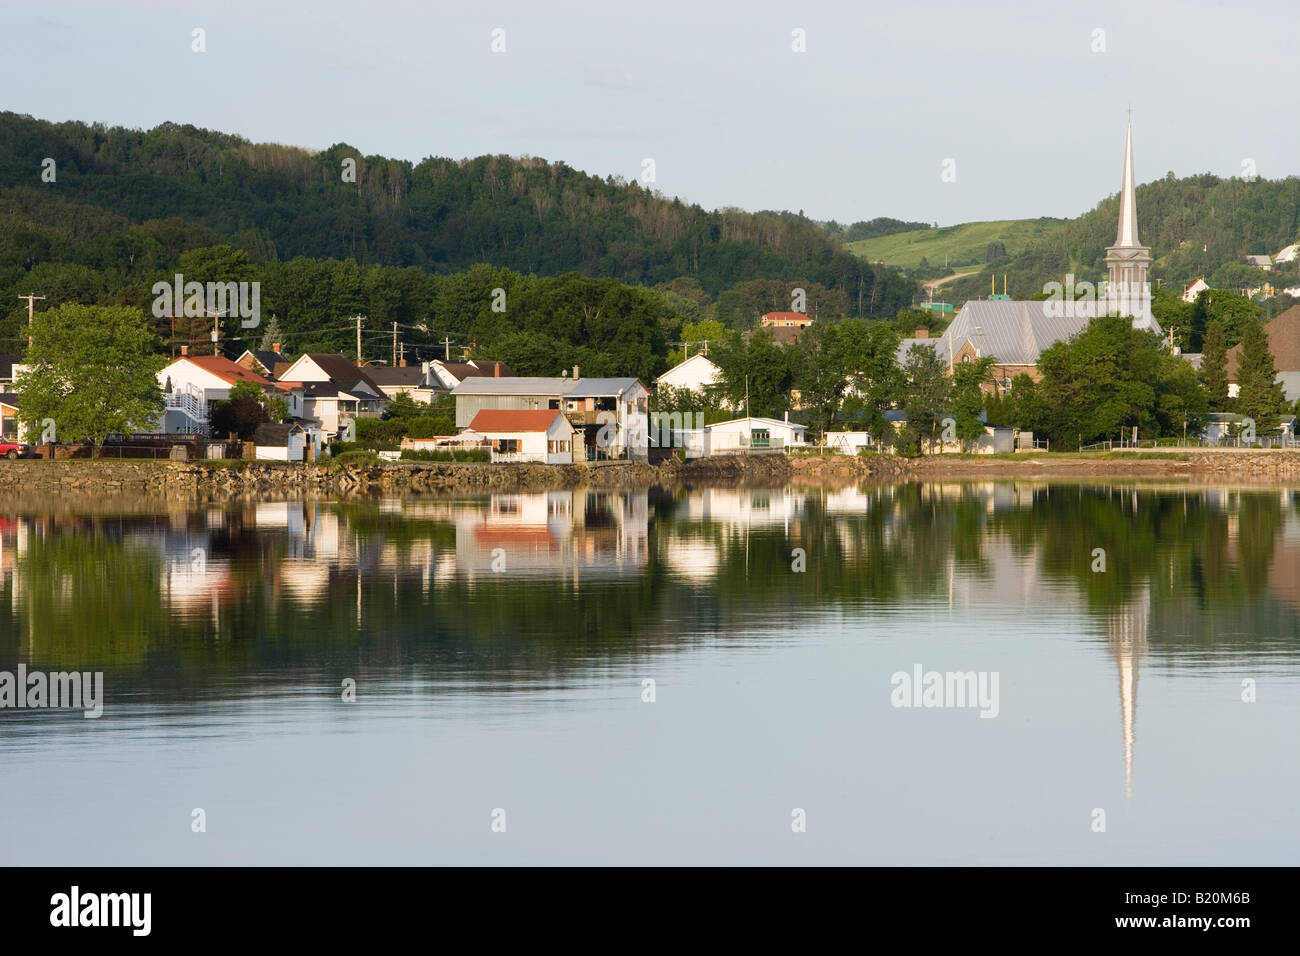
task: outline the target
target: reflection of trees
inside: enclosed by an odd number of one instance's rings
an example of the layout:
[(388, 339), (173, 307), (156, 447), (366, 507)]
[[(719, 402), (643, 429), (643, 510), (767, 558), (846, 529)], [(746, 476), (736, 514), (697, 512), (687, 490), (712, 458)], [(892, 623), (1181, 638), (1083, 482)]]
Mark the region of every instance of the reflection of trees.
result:
[[(1020, 486), (1003, 502), (985, 486), (906, 485), (862, 489), (850, 512), (810, 493), (784, 517), (766, 524), (677, 518), (672, 496), (655, 497), (645, 566), (610, 578), (569, 570), (548, 577), (461, 573), (456, 567), (456, 526), (449, 516), (406, 516), (363, 502), (337, 506), (337, 549), (322, 558), (291, 533), (258, 525), (237, 508), (215, 527), (200, 512), (91, 525), (45, 516), (18, 561), (0, 607), (0, 658), (44, 667), (123, 668), (147, 673), (150, 692), (187, 695), (254, 674), (311, 672), (335, 681), (372, 667), (410, 666), (423, 677), (449, 674), (502, 688), (677, 645), (685, 634), (750, 632), (753, 624), (792, 626), (837, 606), (896, 607), (920, 600), (949, 599), (954, 575), (1006, 604), (1026, 560), (1050, 583), (1069, 586), (1091, 613), (1107, 620), (1127, 607), (1150, 606), (1150, 647), (1224, 643), (1227, 634), (1258, 633), (1264, 641), (1297, 634), (1297, 615), (1266, 592), (1281, 528), (1291, 510), (1276, 492), (1199, 493), (1077, 486)], [(218, 585), (171, 599), (159, 588), (169, 560), (156, 545), (163, 536), (178, 555), (201, 542)], [(1106, 573), (1091, 571), (1095, 547), (1106, 550)], [(806, 572), (792, 571), (793, 549), (806, 551)], [(702, 573), (684, 573), (682, 562), (697, 561)]]
[(15, 612), (13, 635), (32, 667), (88, 669), (95, 662), (103, 666), (137, 665), (143, 662), (154, 639), (166, 626), (166, 615), (158, 585), (162, 564), (159, 555), (138, 543), (103, 533), (57, 532), (30, 536), (25, 553), (15, 567), (12, 602)]
[[(1214, 626), (1220, 616), (1231, 614), (1240, 622), (1237, 634), (1278, 635), (1279, 615), (1268, 595), (1269, 576), (1285, 515), (1278, 492), (1159, 492), (1130, 488), (1053, 486), (1036, 489), (1030, 506), (1000, 514), (990, 524), (990, 531), (1007, 533), (1021, 553), (1035, 554), (1046, 576), (1073, 585), (1091, 610), (1103, 615), (1149, 597), (1153, 612), (1166, 626), (1152, 626), (1150, 637), (1153, 645), (1165, 641), (1217, 643), (1232, 629)], [(1093, 550), (1105, 549), (1106, 572), (1093, 572)], [(1282, 624), (1282, 632), (1297, 627), (1293, 614), (1289, 625)]]

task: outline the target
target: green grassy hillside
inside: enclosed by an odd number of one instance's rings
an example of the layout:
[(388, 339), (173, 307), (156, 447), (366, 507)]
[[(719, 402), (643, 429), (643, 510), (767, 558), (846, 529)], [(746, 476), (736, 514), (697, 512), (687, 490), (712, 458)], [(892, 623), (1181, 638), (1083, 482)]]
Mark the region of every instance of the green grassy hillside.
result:
[(984, 264), (988, 242), (999, 241), (1004, 244), (1008, 254), (1014, 256), (1028, 247), (1030, 243), (1054, 236), (1063, 228), (1065, 220), (1043, 218), (1024, 220), (1012, 220), (965, 223), (953, 226), (912, 231), (856, 241), (846, 245), (856, 254), (873, 262), (883, 261), (886, 265), (915, 268), (923, 257), (934, 267), (943, 266), (946, 257), (950, 265), (975, 263)]

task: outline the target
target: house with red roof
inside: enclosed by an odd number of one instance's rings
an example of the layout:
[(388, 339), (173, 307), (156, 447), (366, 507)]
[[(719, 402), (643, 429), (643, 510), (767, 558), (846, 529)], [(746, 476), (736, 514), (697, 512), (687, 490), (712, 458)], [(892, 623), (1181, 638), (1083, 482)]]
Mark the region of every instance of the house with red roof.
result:
[(477, 412), (468, 429), (480, 436), (491, 445), (491, 462), (532, 462), (550, 464), (572, 464), (574, 427), (559, 409), (484, 409)]
[(268, 391), (277, 386), (256, 372), (220, 355), (190, 356), (187, 347), (182, 347), (182, 355), (158, 373), (158, 380), (163, 390), (166, 408), (157, 431), (169, 434), (208, 434), (210, 413), (214, 405), (229, 398), (231, 388), (238, 382), (250, 382)]

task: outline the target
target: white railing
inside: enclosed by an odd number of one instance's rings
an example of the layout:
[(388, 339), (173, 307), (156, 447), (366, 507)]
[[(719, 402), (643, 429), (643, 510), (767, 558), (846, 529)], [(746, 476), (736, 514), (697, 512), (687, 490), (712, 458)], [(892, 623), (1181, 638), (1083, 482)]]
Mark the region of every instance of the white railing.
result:
[(167, 409), (176, 409), (183, 412), (196, 422), (207, 422), (207, 407), (203, 392), (192, 384), (187, 384), (183, 390), (174, 390), (165, 395)]

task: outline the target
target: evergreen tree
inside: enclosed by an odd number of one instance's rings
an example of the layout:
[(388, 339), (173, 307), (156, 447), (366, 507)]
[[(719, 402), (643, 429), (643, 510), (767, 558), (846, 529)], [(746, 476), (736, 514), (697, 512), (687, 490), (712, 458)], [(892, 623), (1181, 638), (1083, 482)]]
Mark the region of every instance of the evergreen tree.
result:
[(1204, 337), (1202, 359), (1199, 375), (1201, 384), (1205, 391), (1211, 410), (1225, 410), (1228, 406), (1228, 385), (1226, 365), (1227, 339), (1222, 321), (1212, 321), (1209, 326)]
[(259, 346), (260, 350), (267, 351), (271, 350), (274, 345), (279, 344), (283, 342), (283, 334), (278, 323), (277, 317), (273, 314), (265, 328), (265, 331)]
[(1255, 321), (1246, 326), (1241, 345), (1238, 378), (1240, 389), (1238, 400), (1238, 412), (1255, 420), (1257, 431), (1261, 436), (1272, 430), (1286, 405), (1283, 387), (1277, 380), (1275, 362), (1263, 326)]
[(927, 443), (932, 443), (938, 436), (938, 426), (940, 418), (947, 409), (951, 398), (951, 382), (947, 375), (947, 364), (931, 347), (915, 345), (909, 349), (902, 369), (903, 385), (903, 402), (906, 413), (908, 428), (924, 438)]
[(995, 360), (990, 356), (984, 356), (972, 361), (957, 363), (952, 372), (952, 396), (956, 433), (962, 444), (964, 450), (969, 450), (972, 443), (984, 436), (984, 422), (980, 417), (984, 404), (983, 385), (991, 381), (991, 373)]

